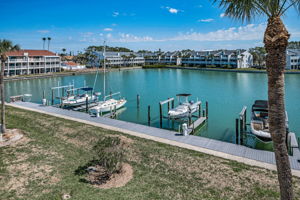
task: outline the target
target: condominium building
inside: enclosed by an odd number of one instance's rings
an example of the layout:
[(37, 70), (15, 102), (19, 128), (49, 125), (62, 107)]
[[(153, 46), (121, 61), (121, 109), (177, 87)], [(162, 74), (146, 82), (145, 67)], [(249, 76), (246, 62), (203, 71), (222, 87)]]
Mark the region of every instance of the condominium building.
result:
[(138, 54), (131, 52), (106, 52), (104, 57), (104, 53), (105, 52), (93, 52), (92, 56), (90, 56), (90, 59), (88, 63), (88, 66), (93, 67), (97, 67), (102, 66), (104, 62), (104, 58), (105, 58), (107, 68), (108, 67), (117, 67), (136, 66), (141, 66), (145, 64), (145, 60), (144, 57), (143, 57)]
[(211, 66), (220, 67), (243, 68), (250, 68), (253, 64), (253, 57), (248, 51), (244, 50), (219, 50), (217, 51), (198, 51), (176, 52), (168, 52), (161, 54), (154, 54), (145, 56), (145, 60), (146, 64), (162, 64), (173, 65), (194, 66), (208, 67)]
[(52, 52), (45, 50), (19, 50), (21, 51), (17, 51), (7, 52), (6, 54), (8, 58), (7, 59), (5, 63), (5, 75), (8, 76), (20, 75), (29, 74), (36, 74), (54, 72), (59, 72), (61, 69), (61, 57), (56, 54)]
[(286, 68), (287, 70), (296, 69), (300, 69), (300, 49), (289, 49), (288, 51), (287, 49), (286, 62)]

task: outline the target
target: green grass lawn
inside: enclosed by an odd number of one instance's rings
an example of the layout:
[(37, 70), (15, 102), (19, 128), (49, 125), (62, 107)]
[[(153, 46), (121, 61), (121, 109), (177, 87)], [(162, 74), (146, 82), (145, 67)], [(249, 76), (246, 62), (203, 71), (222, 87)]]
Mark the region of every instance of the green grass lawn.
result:
[[(149, 199), (207, 199), (211, 200), (228, 199), (279, 199), (277, 176), (275, 172), (266, 170), (188, 150), (135, 137), (124, 135), (124, 134), (50, 116), (8, 107), (7, 113), (8, 128), (15, 128), (22, 129), (26, 137), (15, 146), (0, 148), (0, 199), (6, 200), (11, 199), (61, 199), (63, 194), (70, 193), (73, 199), (83, 200), (92, 199), (128, 199), (132, 200)], [(76, 169), (84, 165), (92, 159), (91, 149), (98, 139), (110, 135), (126, 137), (129, 145), (125, 148), (126, 160), (134, 169), (134, 177), (125, 187), (111, 189), (99, 189), (81, 181), (82, 177), (75, 174)], [(294, 178), (295, 192), (298, 200), (300, 197), (300, 182), (299, 178)]]

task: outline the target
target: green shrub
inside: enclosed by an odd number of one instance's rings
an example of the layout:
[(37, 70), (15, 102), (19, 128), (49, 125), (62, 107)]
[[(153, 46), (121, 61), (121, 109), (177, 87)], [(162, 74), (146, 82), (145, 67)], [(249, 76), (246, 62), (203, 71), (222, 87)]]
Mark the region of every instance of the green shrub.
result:
[(121, 169), (121, 163), (122, 163), (124, 159), (124, 155), (122, 147), (120, 138), (116, 137), (104, 137), (97, 142), (93, 148), (94, 154), (94, 162), (96, 165), (100, 165), (106, 169), (108, 174), (118, 173)]

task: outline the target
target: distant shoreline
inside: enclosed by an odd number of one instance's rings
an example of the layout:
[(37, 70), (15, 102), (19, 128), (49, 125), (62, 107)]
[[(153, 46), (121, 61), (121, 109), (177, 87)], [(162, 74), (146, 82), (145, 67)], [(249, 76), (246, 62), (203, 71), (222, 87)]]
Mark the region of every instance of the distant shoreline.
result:
[[(7, 77), (4, 78), (4, 81), (12, 81), (25, 80), (38, 79), (45, 78), (58, 77), (69, 76), (73, 76), (77, 75), (94, 73), (98, 70), (95, 68), (92, 69), (80, 70), (74, 71), (70, 71), (53, 73), (41, 74), (34, 74), (21, 76)], [(137, 66), (139, 67), (131, 67), (115, 68), (111, 68), (107, 70), (109, 71), (120, 71), (137, 69), (141, 69), (143, 67)], [(101, 68), (99, 71), (103, 71)]]
[[(174, 66), (157, 66), (153, 65), (155, 66), (146, 66), (142, 68), (147, 69), (183, 69), (192, 70), (207, 71), (211, 71), (226, 72), (230, 72), (247, 73), (267, 73), (266, 70), (247, 69), (226, 69), (208, 68), (202, 68), (192, 67)], [(300, 74), (300, 70), (298, 71), (285, 71), (285, 74)]]
[[(267, 73), (266, 70), (245, 69), (225, 69), (205, 68), (190, 67), (174, 66), (159, 66), (155, 65), (151, 66), (147, 65), (149, 66), (142, 66), (144, 67), (139, 66), (135, 67), (112, 68), (108, 69), (108, 71), (122, 71), (126, 70), (143, 69), (184, 69), (189, 70), (208, 71), (225, 72), (246, 73)], [(98, 70), (94, 68), (92, 69), (81, 70), (73, 71), (59, 72), (55, 73), (39, 74), (35, 74), (20, 76), (9, 77), (5, 77), (4, 80), (5, 82), (10, 81), (27, 80), (36, 79), (47, 78), (56, 77), (71, 76), (94, 73)], [(285, 71), (285, 74), (300, 74), (300, 70), (298, 71)], [(99, 71), (103, 71), (101, 68)]]

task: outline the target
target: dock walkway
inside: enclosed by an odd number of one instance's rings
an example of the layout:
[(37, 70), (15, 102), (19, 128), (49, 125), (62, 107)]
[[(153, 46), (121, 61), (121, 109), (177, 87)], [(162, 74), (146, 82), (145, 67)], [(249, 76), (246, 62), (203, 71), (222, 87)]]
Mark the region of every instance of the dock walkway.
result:
[[(253, 149), (243, 146), (207, 138), (192, 135), (186, 136), (181, 136), (176, 132), (147, 126), (113, 119), (102, 117), (98, 118), (92, 117), (85, 113), (62, 109), (50, 106), (42, 106), (38, 104), (26, 102), (9, 103), (8, 105), (19, 108), (29, 110), (54, 116), (84, 123), (116, 131), (135, 136), (160, 142), (184, 148), (193, 150), (212, 155), (226, 159), (234, 160), (239, 162), (272, 170), (276, 170), (275, 156), (273, 152), (271, 152)], [(300, 177), (300, 164), (297, 159), (300, 159), (300, 155), (298, 148), (294, 155), (295, 156), (290, 156), (290, 161), (293, 175)]]

